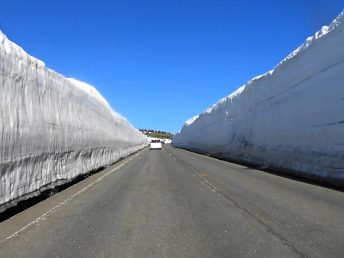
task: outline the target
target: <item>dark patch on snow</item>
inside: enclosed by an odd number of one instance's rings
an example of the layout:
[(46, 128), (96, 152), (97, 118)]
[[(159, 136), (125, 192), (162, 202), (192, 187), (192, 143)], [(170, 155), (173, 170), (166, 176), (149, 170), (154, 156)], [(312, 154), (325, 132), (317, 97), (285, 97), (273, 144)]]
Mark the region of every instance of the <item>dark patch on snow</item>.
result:
[(340, 124), (344, 124), (344, 120), (340, 120), (342, 121), (333, 122), (324, 124), (316, 125), (313, 127), (318, 127), (331, 126)]

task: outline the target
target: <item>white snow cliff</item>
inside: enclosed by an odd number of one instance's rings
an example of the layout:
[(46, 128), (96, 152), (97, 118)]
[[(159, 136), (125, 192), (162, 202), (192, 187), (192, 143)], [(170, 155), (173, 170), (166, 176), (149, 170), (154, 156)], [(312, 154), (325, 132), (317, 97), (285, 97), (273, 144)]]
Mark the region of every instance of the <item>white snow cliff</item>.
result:
[(303, 176), (339, 185), (344, 186), (344, 16), (343, 11), (329, 26), (325, 26), (312, 37), (307, 38), (306, 42), (285, 58), (272, 70), (261, 76), (255, 78), (199, 115), (188, 120), (180, 132), (173, 138), (173, 145), (179, 147), (230, 160), (247, 163)]
[(94, 87), (76, 80), (67, 78), (45, 67), (44, 63), (29, 55), (21, 48), (9, 40), (4, 34), (0, 31), (0, 212), (22, 200), (38, 194), (42, 191), (70, 181), (79, 175), (112, 163), (138, 150), (147, 144), (148, 139), (131, 125), (126, 119), (111, 109), (107, 102)]

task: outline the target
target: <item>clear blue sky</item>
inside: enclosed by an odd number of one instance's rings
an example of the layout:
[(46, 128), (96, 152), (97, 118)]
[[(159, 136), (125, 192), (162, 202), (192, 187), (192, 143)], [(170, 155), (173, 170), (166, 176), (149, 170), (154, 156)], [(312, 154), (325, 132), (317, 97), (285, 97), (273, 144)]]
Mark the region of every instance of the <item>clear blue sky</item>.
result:
[(13, 41), (22, 47), (30, 54), (44, 61), (48, 67), (68, 77), (72, 77), (94, 85), (109, 102), (112, 107), (124, 116), (137, 128), (149, 128), (177, 132), (188, 118), (199, 113), (255, 76), (268, 71), (323, 25), (329, 24), (344, 8), (344, 1), (332, 0), (247, 1), (249, 0), (227, 1), (214, 0), (204, 1), (173, 0), (144, 1), (66, 0), (51, 1), (43, 0), (1, 0), (0, 9), (0, 29)]

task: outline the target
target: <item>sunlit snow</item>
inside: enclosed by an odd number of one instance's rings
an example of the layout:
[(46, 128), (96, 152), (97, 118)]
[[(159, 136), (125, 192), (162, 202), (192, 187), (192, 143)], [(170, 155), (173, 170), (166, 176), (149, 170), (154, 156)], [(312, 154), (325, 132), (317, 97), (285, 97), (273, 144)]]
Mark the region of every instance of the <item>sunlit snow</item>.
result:
[(29, 55), (21, 48), (9, 40), (4, 34), (0, 32), (0, 173), (0, 212), (13, 205), (18, 201), (37, 194), (41, 191), (69, 181), (79, 175), (112, 163), (125, 156), (145, 146), (148, 141), (147, 137), (134, 128), (126, 119), (112, 109), (107, 102), (93, 86), (73, 79), (68, 79), (57, 73), (45, 67), (43, 62)]
[(344, 53), (344, 16), (343, 11), (329, 26), (325, 26), (313, 36), (308, 38), (305, 43), (290, 54), (272, 70), (263, 75), (256, 77), (243, 86), (234, 93), (224, 98), (199, 115), (196, 119), (189, 120), (174, 138), (172, 143), (176, 146), (198, 151), (225, 158), (262, 166), (290, 171), (310, 177), (343, 184), (344, 178)]

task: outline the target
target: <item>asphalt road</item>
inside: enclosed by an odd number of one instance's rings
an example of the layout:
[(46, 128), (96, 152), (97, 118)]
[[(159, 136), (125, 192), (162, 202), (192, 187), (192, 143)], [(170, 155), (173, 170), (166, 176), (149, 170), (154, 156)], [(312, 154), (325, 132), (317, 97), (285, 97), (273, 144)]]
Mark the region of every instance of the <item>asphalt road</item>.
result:
[(344, 257), (344, 192), (337, 191), (281, 177), (253, 169), (165, 146), (163, 150), (145, 150), (65, 190), (0, 224), (0, 257), (171, 257)]

